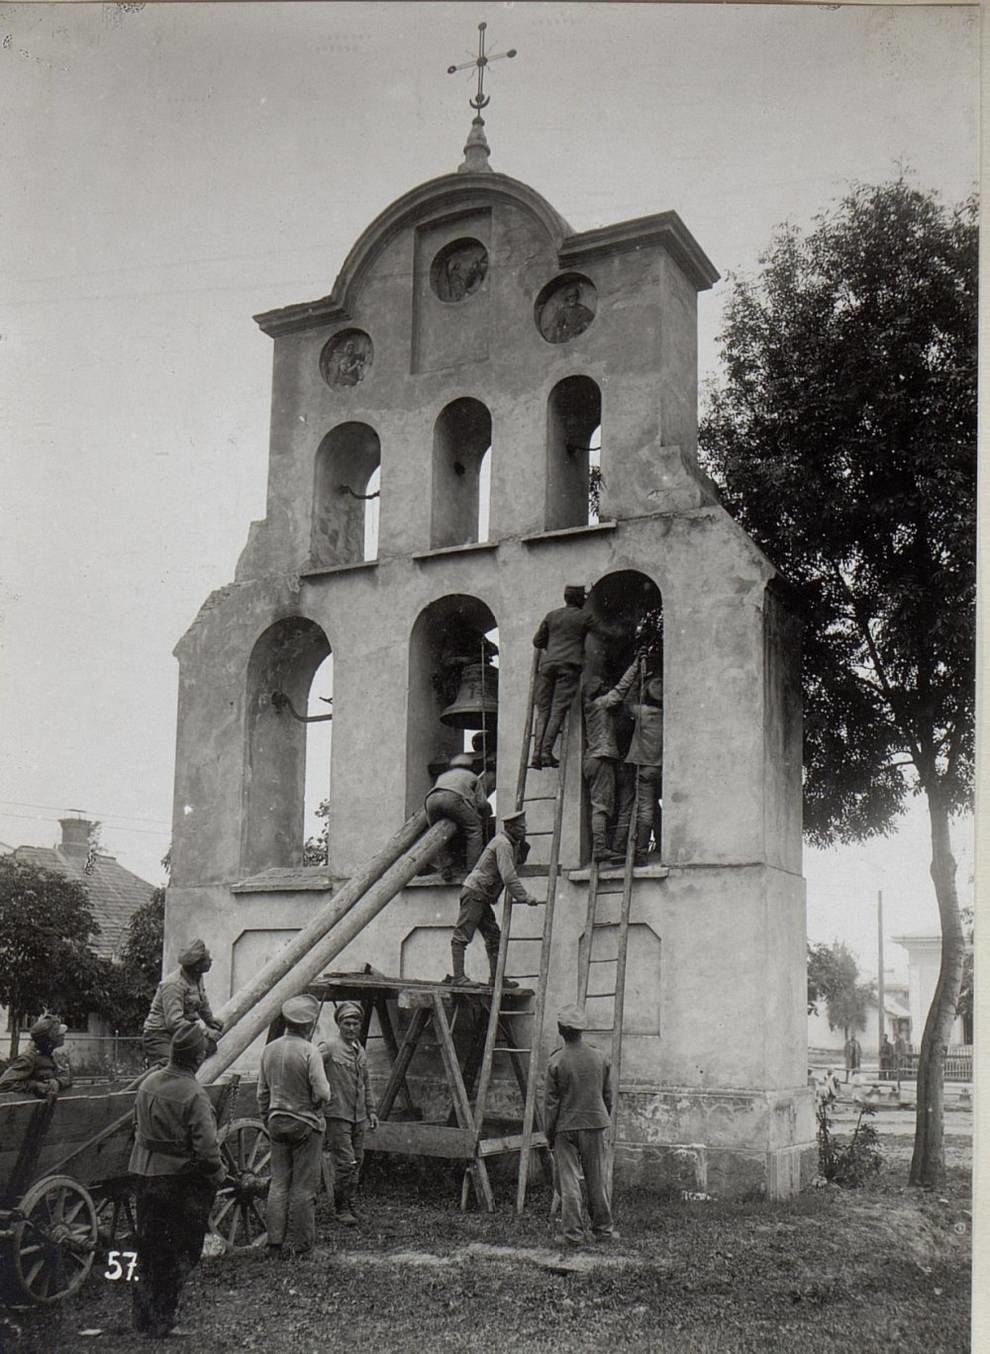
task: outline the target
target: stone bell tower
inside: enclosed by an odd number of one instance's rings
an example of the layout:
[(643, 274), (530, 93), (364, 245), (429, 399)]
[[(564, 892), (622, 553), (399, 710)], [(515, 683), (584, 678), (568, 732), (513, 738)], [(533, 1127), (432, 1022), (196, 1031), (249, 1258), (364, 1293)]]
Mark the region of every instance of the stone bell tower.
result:
[[(413, 188), (386, 208), (354, 243), (329, 294), (255, 317), (274, 345), (267, 514), (251, 530), (233, 582), (210, 597), (177, 648), (180, 675), (172, 885), (168, 894), (167, 959), (189, 935), (203, 935), (215, 955), (210, 985), (223, 1002), (416, 810), (443, 757), (464, 747), (465, 723), (443, 718), (459, 694), (442, 680), (445, 659), (477, 657), (482, 679), (497, 645), (497, 725), (497, 794), (503, 807), (513, 800), (536, 627), (570, 582), (586, 584), (594, 610), (630, 641), (643, 615), (662, 616), (664, 699), (663, 815), (658, 852), (635, 876), (624, 1034), (618, 1177), (728, 1194), (757, 1190), (777, 1197), (797, 1190), (814, 1139), (805, 1047), (805, 909), (801, 862), (801, 724), (798, 627), (774, 568), (723, 509), (697, 463), (696, 298), (718, 274), (675, 211), (576, 233), (535, 189), (492, 169), (479, 115), (459, 169)], [(440, 981), (457, 912), (458, 886), (434, 877), (414, 881), (346, 950), (340, 966)], [(547, 1009), (572, 1001), (588, 888), (588, 831), (580, 764), (581, 719), (574, 719)], [(314, 674), (330, 652), (334, 659), (328, 867), (302, 867), (306, 726), (299, 721)], [(379, 505), (377, 545), (369, 539), (369, 504)], [(620, 672), (623, 652), (595, 660)]]

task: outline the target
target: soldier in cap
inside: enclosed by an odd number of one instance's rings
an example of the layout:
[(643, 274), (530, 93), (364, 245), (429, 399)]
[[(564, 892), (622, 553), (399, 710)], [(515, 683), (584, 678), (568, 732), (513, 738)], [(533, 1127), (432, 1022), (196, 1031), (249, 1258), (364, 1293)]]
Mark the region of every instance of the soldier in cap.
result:
[[(453, 972), (450, 982), (460, 987), (470, 983), (464, 972), (465, 952), (476, 931), (481, 931), (489, 958), (490, 980), (494, 984), (501, 932), (493, 908), (504, 887), (513, 901), (535, 906), (540, 902), (528, 893), (518, 877), (517, 868), (526, 846), (526, 821), (524, 812), (519, 811), (504, 816), (500, 830), (484, 848), (474, 868), (465, 878), (460, 897), (460, 911), (451, 942)], [(503, 984), (509, 988), (519, 985), (506, 978)]]
[(558, 1015), (558, 1028), (565, 1045), (552, 1054), (548, 1063), (545, 1097), (545, 1133), (553, 1154), (560, 1196), (565, 1245), (580, 1245), (585, 1238), (581, 1207), (581, 1177), (583, 1173), (588, 1195), (588, 1209), (594, 1236), (600, 1240), (614, 1237), (607, 1174), (606, 1139), (612, 1107), (612, 1091), (609, 1059), (582, 1040), (582, 1031), (587, 1028), (587, 1017), (582, 1007), (574, 1005), (563, 1008)]
[(54, 1014), (44, 1014), (29, 1029), (30, 1043), (25, 1051), (14, 1058), (0, 1077), (0, 1091), (22, 1095), (29, 1094), (50, 1100), (56, 1099), (60, 1091), (71, 1087), (72, 1077), (67, 1060), (56, 1058), (56, 1050), (64, 1044), (67, 1028)]
[(542, 651), (536, 681), (534, 696), (536, 715), (531, 765), (536, 769), (558, 766), (558, 761), (554, 754), (554, 746), (568, 709), (577, 691), (584, 658), (584, 641), (586, 635), (595, 625), (591, 612), (585, 605), (585, 588), (580, 585), (568, 585), (564, 591), (565, 606), (547, 613), (533, 638), (534, 647)]
[(143, 1049), (148, 1064), (168, 1060), (171, 1037), (182, 1024), (194, 1021), (201, 1023), (207, 1038), (208, 1055), (216, 1049), (216, 1038), (222, 1030), (222, 1022), (214, 1018), (206, 993), (202, 976), (212, 967), (212, 958), (204, 942), (196, 938), (179, 956), (179, 967), (167, 974), (158, 986), (143, 1028)]
[(331, 1092), (318, 1049), (311, 1041), (321, 1006), (314, 996), (303, 995), (289, 999), (280, 1008), (286, 1032), (265, 1047), (261, 1060), (257, 1093), (259, 1107), (271, 1140), (271, 1181), (267, 1205), (268, 1253), (274, 1257), (290, 1251), (303, 1255), (315, 1245), (315, 1199), (319, 1184), (325, 1126), (324, 1112), (331, 1101)]
[(635, 864), (645, 865), (657, 815), (662, 782), (663, 744), (663, 685), (661, 677), (645, 675), (638, 662), (631, 665), (617, 684), (603, 699), (605, 706), (611, 709), (625, 701), (635, 720), (632, 738), (619, 779), (618, 805), (613, 846), (624, 853), (629, 832), (634, 800), (636, 804), (635, 843)]
[[(491, 815), (484, 775), (477, 774), (475, 767), (479, 760), (474, 753), (462, 752), (452, 757), (448, 769), (442, 772), (427, 795), (424, 804), (428, 822), (432, 824), (443, 819), (449, 819), (457, 825), (465, 859), (465, 873), (473, 869), (484, 847), (483, 818)], [(445, 879), (454, 877), (453, 869), (448, 859), (442, 868)]]
[(326, 1144), (337, 1221), (348, 1226), (355, 1226), (358, 1220), (355, 1210), (356, 1194), (363, 1162), (365, 1133), (378, 1127), (377, 1105), (370, 1082), (366, 1051), (360, 1040), (364, 1012), (357, 1002), (345, 1001), (336, 1008), (335, 1017), (339, 1032), (320, 1047), (332, 1095), (331, 1107), (328, 1112)]
[(217, 1139), (216, 1119), (208, 1094), (196, 1079), (196, 1071), (208, 1053), (204, 1026), (199, 1021), (182, 1024), (171, 1040), (169, 1063), (147, 1075), (138, 1088), (134, 1110), (135, 1138), (128, 1169), (136, 1179), (138, 1282), (131, 1284), (134, 1326), (137, 1331), (161, 1339), (173, 1329), (182, 1286), (199, 1260), (216, 1189), (225, 1177)]

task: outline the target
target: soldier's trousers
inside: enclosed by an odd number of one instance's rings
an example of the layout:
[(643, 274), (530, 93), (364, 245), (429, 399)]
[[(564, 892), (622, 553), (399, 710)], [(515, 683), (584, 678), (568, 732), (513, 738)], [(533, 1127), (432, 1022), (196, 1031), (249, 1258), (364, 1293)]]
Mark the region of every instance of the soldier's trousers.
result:
[(610, 1236), (613, 1230), (609, 1191), (606, 1172), (606, 1132), (605, 1128), (562, 1131), (556, 1132), (553, 1153), (557, 1174), (557, 1185), (561, 1199), (562, 1224), (566, 1241), (578, 1242), (584, 1239), (581, 1193), (582, 1171), (588, 1195), (588, 1209), (594, 1235), (601, 1237)]
[(131, 1282), (133, 1323), (136, 1331), (163, 1338), (173, 1327), (182, 1286), (199, 1261), (216, 1187), (198, 1176), (175, 1176), (138, 1177), (136, 1222), (137, 1282)]
[(326, 1146), (333, 1184), (334, 1209), (353, 1208), (354, 1201), (364, 1156), (365, 1121), (355, 1122), (338, 1118), (327, 1118)]
[(315, 1200), (319, 1186), (323, 1133), (291, 1117), (274, 1113), (269, 1118), (269, 1130), (271, 1141), (271, 1175), (266, 1212), (268, 1243), (272, 1245), (286, 1244), (301, 1253), (311, 1250), (315, 1244)]
[(552, 755), (555, 742), (579, 685), (581, 669), (578, 664), (558, 663), (548, 663), (541, 667), (537, 674), (534, 695), (536, 714), (533, 745), (534, 758)]

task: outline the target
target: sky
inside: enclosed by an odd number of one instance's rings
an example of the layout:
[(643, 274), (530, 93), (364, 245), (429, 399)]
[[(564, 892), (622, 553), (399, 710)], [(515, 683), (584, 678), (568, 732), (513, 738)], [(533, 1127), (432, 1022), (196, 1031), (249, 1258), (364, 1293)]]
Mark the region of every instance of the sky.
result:
[[(964, 6), (476, 4), (0, 4), (0, 109), (4, 190), (0, 230), (0, 843), (53, 845), (60, 815), (75, 809), (103, 822), (102, 843), (128, 867), (157, 884), (170, 833), (177, 671), (172, 649), (211, 590), (230, 580), (251, 521), (264, 515), (272, 346), (251, 315), (328, 293), (349, 247), (380, 210), (419, 182), (456, 169), (470, 121), (470, 76), (445, 71), (475, 54), (477, 22), (488, 22), (488, 51), (519, 51), (491, 67), (486, 121), (494, 168), (533, 185), (578, 230), (674, 208), (725, 277), (698, 301), (701, 375), (717, 373), (720, 310), (733, 272), (751, 272), (780, 222), (806, 228), (855, 181), (878, 182), (907, 167), (919, 186), (960, 201), (977, 181), (978, 9)], [(870, 975), (876, 971), (876, 890), (883, 889), (888, 964), (906, 973), (906, 957), (890, 938), (936, 930), (924, 806), (914, 803), (896, 839), (806, 855), (810, 937), (847, 940)], [(956, 831), (963, 894), (972, 871), (971, 824)]]

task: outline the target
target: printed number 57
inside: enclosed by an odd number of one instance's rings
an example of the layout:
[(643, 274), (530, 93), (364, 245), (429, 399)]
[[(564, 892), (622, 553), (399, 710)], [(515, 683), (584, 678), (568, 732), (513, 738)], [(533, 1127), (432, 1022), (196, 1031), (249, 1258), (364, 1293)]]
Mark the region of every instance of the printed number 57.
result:
[[(109, 1280), (118, 1280), (123, 1278), (127, 1281), (137, 1281), (137, 1277), (134, 1272), (138, 1253), (129, 1251), (120, 1252), (113, 1250), (108, 1253), (108, 1268), (103, 1276)], [(126, 1261), (126, 1269), (121, 1265), (121, 1260)]]

